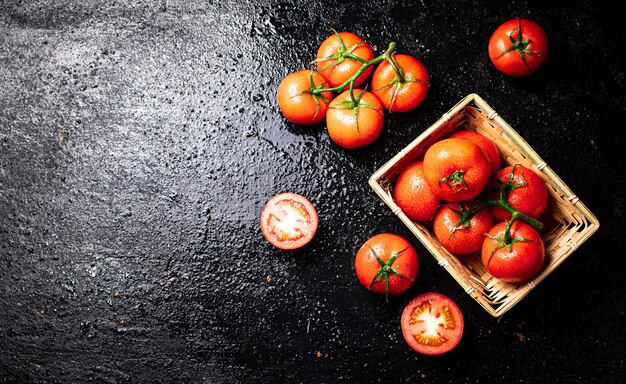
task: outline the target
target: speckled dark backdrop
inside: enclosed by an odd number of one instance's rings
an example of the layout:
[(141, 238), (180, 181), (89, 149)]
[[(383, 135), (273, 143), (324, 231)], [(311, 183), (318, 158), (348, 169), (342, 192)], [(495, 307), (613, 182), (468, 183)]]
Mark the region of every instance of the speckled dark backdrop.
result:
[[(223, 383), (423, 382), (428, 383), (624, 383), (624, 217), (625, 78), (622, 16), (626, 9), (600, 1), (514, 1), (484, 6), (453, 1), (416, 3), (363, 1), (358, 5), (313, 1), (306, 6), (292, 3), (164, 1), (0, 1), (0, 383), (168, 382)], [(473, 91), (484, 97), (536, 150), (602, 221), (600, 231), (508, 314), (499, 319), (492, 318), (464, 292), (367, 186), (368, 176), (465, 95)], [(385, 131), (373, 146), (357, 151), (346, 151), (331, 142), (323, 126), (299, 127), (284, 121), (278, 110), (274, 92), (286, 73), (305, 67), (331, 27), (358, 32), (379, 49), (395, 40), (400, 51), (415, 55), (427, 66), (433, 81), (427, 100), (414, 113), (386, 115)], [(411, 290), (388, 303), (360, 287), (354, 275), (353, 256), (367, 237), (385, 230), (408, 237), (420, 253), (421, 275)], [(444, 357), (430, 358), (414, 354), (404, 343), (398, 324), (403, 305), (416, 294), (433, 290), (453, 297), (465, 314), (466, 328), (460, 347)], [(537, 74), (525, 79), (510, 79), (495, 71), (486, 56), (486, 42), (497, 24), (515, 16), (529, 17), (543, 25), (552, 43), (549, 61)], [(321, 225), (313, 243), (304, 249), (287, 254), (271, 247), (260, 234), (258, 219), (264, 201), (283, 190), (305, 194), (318, 208)]]

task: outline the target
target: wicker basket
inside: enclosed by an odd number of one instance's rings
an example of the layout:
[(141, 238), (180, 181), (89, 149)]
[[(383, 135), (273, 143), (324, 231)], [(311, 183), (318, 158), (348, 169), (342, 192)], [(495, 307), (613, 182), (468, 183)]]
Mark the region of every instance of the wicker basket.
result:
[[(600, 223), (580, 200), (546, 164), (524, 140), (481, 98), (475, 94), (470, 94), (462, 100), (392, 159), (371, 176), (369, 183), (376, 193), (407, 226), (462, 287), (469, 294), (493, 316), (499, 317), (515, 305), (598, 229)], [(479, 253), (457, 257), (443, 248), (429, 228), (422, 223), (414, 222), (405, 215), (392, 199), (391, 188), (398, 174), (409, 164), (423, 157), (427, 149), (434, 143), (461, 128), (473, 130), (491, 139), (497, 146), (506, 165), (519, 164), (532, 169), (544, 179), (549, 192), (549, 204), (542, 218), (545, 225), (541, 233), (546, 247), (546, 260), (544, 268), (533, 280), (519, 284), (505, 283), (491, 276), (484, 267)]]

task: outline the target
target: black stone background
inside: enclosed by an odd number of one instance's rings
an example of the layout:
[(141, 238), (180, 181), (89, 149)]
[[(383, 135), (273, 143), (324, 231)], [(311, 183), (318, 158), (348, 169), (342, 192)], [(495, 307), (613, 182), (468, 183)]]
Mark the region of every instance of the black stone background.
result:
[[(623, 40), (623, 3), (604, 1), (413, 2), (294, 2), (114, 1), (1, 1), (0, 8), (0, 383), (168, 382), (225, 383), (354, 383), (624, 383), (624, 371), (624, 223), (625, 74)], [(501, 319), (493, 318), (473, 301), (370, 190), (367, 177), (471, 91), (483, 96), (534, 148), (600, 219), (601, 229), (531, 293)], [(302, 127), (287, 123), (278, 110), (274, 92), (287, 73), (306, 67), (330, 28), (357, 32), (380, 51), (391, 41), (398, 41), (399, 51), (415, 55), (428, 67), (432, 84), (427, 99), (416, 111), (387, 115), (383, 135), (368, 148), (348, 152), (330, 141), (323, 125)], [(362, 288), (354, 276), (353, 257), (363, 241), (380, 232), (393, 232), (408, 238), (420, 253), (420, 275), (412, 288), (389, 303)], [(417, 355), (406, 346), (398, 325), (403, 306), (416, 294), (434, 290), (454, 298), (465, 315), (465, 334), (459, 346), (448, 355), (433, 358)], [(516, 16), (529, 17), (545, 27), (552, 48), (546, 66), (529, 78), (515, 79), (499, 74), (489, 62), (485, 45), (498, 24)], [(320, 228), (312, 244), (290, 254), (273, 248), (262, 237), (258, 222), (261, 207), (270, 197), (285, 190), (305, 194), (319, 210)]]

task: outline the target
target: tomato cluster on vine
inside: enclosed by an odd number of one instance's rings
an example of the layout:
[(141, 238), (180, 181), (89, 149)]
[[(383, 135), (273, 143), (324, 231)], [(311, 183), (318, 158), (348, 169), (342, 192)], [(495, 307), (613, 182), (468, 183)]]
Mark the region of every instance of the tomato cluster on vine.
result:
[[(283, 79), (278, 87), (277, 100), (282, 113), (288, 120), (301, 125), (313, 125), (325, 119), (329, 135), (334, 142), (345, 148), (352, 149), (371, 144), (381, 133), (384, 120), (384, 109), (393, 112), (405, 112), (417, 108), (425, 98), (429, 88), (429, 77), (426, 69), (419, 60), (409, 55), (395, 53), (396, 44), (392, 42), (384, 53), (375, 57), (372, 48), (361, 38), (355, 34), (347, 32), (336, 32), (322, 42), (317, 53), (317, 57), (314, 61), (317, 70), (301, 70), (290, 74)], [(362, 86), (371, 75), (370, 90)], [(339, 94), (333, 97), (333, 93)]]
[(543, 181), (534, 171), (518, 164), (505, 167), (498, 170), (501, 160), (497, 145), (475, 131), (461, 130), (449, 137), (434, 143), (426, 152), (423, 158), (407, 166), (399, 175), (391, 192), (395, 202), (411, 220), (431, 223), (433, 231), (440, 244), (451, 253), (462, 255), (480, 252), (483, 264), (491, 275), (505, 282), (518, 283), (531, 279), (540, 271), (544, 263), (545, 251), (542, 239), (538, 232), (543, 226), (539, 219), (547, 207), (548, 192)]

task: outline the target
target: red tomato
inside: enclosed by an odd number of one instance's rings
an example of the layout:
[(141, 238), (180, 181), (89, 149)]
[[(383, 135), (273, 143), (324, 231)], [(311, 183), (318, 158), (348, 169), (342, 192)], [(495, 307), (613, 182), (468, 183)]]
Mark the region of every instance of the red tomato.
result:
[(545, 251), (543, 242), (538, 232), (531, 226), (518, 220), (511, 225), (510, 234), (511, 241), (507, 245), (504, 241), (506, 222), (497, 223), (489, 232), (484, 240), (482, 248), (482, 263), (491, 275), (505, 282), (514, 283), (526, 281), (535, 276), (543, 266), (545, 257)]
[(486, 154), (490, 164), (490, 176), (496, 173), (500, 167), (501, 159), (499, 151), (495, 143), (486, 137), (476, 132), (468, 130), (462, 130), (455, 133), (450, 137), (457, 138), (461, 138), (469, 140), (473, 142), (479, 146)]
[[(505, 200), (511, 207), (520, 212), (533, 218), (539, 218), (544, 212), (547, 206), (548, 198), (548, 192), (544, 181), (536, 173), (529, 169), (520, 165), (514, 165), (502, 169), (495, 176), (496, 180), (508, 184), (505, 188)], [(490, 209), (496, 221), (502, 221), (511, 219), (511, 214), (502, 208), (493, 206)], [(489, 192), (488, 197), (492, 199), (497, 199), (499, 192), (499, 186), (494, 187), (498, 190)]]
[(447, 201), (463, 201), (472, 199), (480, 193), (487, 182), (490, 170), (489, 160), (479, 146), (468, 140), (456, 138), (449, 138), (437, 142), (428, 149), (424, 157), (424, 173), (427, 181), (437, 196)]
[(396, 72), (392, 66), (387, 60), (380, 63), (374, 72), (371, 82), (373, 93), (376, 95), (387, 110), (397, 112), (403, 112), (411, 110), (417, 107), (424, 99), (428, 91), (429, 83), (429, 77), (425, 67), (415, 58), (411, 56), (403, 54), (397, 54), (392, 57), (396, 62), (402, 74), (403, 78), (402, 82), (399, 82)]
[(388, 294), (398, 294), (403, 292), (411, 286), (418, 272), (419, 263), (416, 251), (408, 241), (397, 235), (384, 233), (372, 237), (361, 247), (356, 256), (355, 263), (356, 274), (361, 284), (372, 292), (379, 294), (386, 294), (388, 300)]
[(401, 319), (401, 328), (405, 340), (414, 351), (427, 355), (437, 355), (445, 353), (453, 349), (459, 342), (462, 336), (464, 328), (464, 320), (461, 312), (457, 305), (448, 296), (432, 292), (420, 295), (415, 298), (405, 307)]
[[(349, 56), (355, 56), (363, 60), (369, 61), (375, 57), (371, 47), (358, 36), (352, 33), (346, 32), (341, 32), (332, 35), (322, 42), (317, 53), (317, 68), (319, 72), (323, 74), (328, 81), (331, 87), (338, 87), (344, 83), (358, 71), (362, 67), (362, 63)], [(356, 87), (362, 84), (370, 74), (373, 68), (369, 66), (356, 80), (354, 86)], [(344, 89), (348, 89), (347, 85)]]
[(504, 23), (497, 28), (491, 37), (488, 47), (489, 57), (498, 70), (507, 75), (517, 77), (529, 75), (535, 71), (543, 64), (547, 57), (549, 51), (547, 38), (544, 31), (538, 24), (526, 19), (513, 19)]
[(319, 122), (324, 119), (329, 104), (332, 99), (332, 92), (325, 92), (315, 96), (309, 93), (303, 93), (303, 92), (312, 90), (312, 83), (314, 88), (319, 88), (323, 89), (326, 83), (326, 79), (317, 72), (310, 70), (301, 70), (290, 74), (282, 80), (278, 88), (277, 95), (278, 103), (282, 113), (289, 120), (297, 124), (306, 125), (311, 125)]
[(490, 230), (493, 226), (493, 219), (489, 211), (486, 207), (475, 212), (471, 212), (471, 208), (478, 204), (478, 200), (474, 200), (466, 202), (462, 202), (448, 203), (439, 209), (433, 221), (433, 227), (436, 237), (444, 248), (453, 253), (462, 255), (471, 253), (480, 250), (483, 244), (484, 234)]
[(431, 220), (439, 207), (440, 199), (433, 192), (430, 186), (425, 180), (422, 161), (417, 161), (406, 167), (399, 175), (394, 185), (392, 194), (395, 202), (410, 219), (417, 221), (427, 221)]
[(302, 196), (294, 193), (282, 193), (275, 196), (267, 202), (261, 214), (261, 229), (264, 236), (271, 244), (280, 249), (287, 250), (291, 250), (299, 248), (305, 245), (311, 241), (318, 227), (318, 215), (316, 210), (309, 200)]
[(376, 97), (372, 93), (362, 90), (354, 89), (354, 94), (358, 105), (353, 105), (351, 99), (349, 90), (344, 92), (338, 96), (331, 102), (326, 116), (328, 132), (332, 140), (339, 145), (345, 148), (351, 149), (367, 145), (373, 142), (379, 135), (382, 129), (384, 118), (382, 110), (382, 106)]

